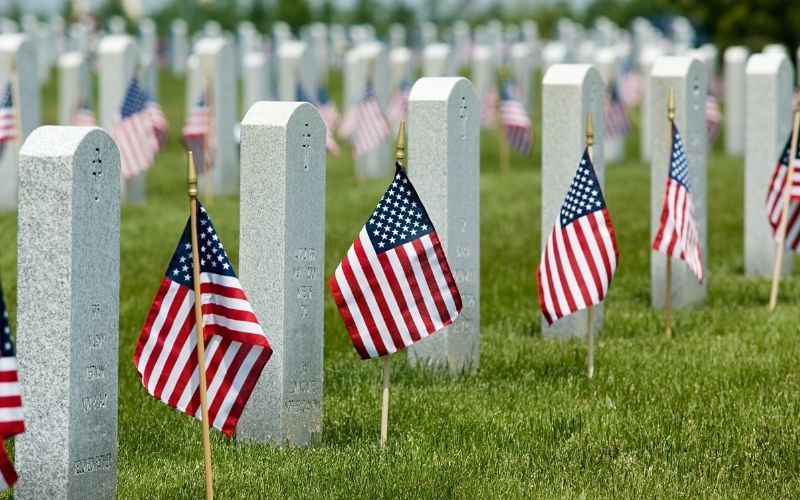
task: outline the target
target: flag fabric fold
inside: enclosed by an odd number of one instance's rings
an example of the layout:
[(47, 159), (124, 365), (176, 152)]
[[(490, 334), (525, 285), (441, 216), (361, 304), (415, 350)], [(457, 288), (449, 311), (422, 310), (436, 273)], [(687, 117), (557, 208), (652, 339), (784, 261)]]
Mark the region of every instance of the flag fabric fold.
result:
[(11, 487), (16, 481), (18, 476), (4, 446), (4, 439), (20, 434), (25, 431), (21, 393), (14, 347), (12, 339), (7, 309), (4, 298), (2, 287), (0, 285), (0, 491)]
[(529, 154), (531, 149), (533, 140), (532, 133), (532, 123), (523, 105), (516, 97), (511, 82), (507, 80), (501, 85), (500, 106), (500, 121), (504, 131), (505, 137), (510, 147), (519, 153), (525, 155)]
[(618, 264), (618, 249), (615, 233), (589, 153), (585, 150), (581, 160), (541, 256), (537, 277), (540, 309), (548, 325), (563, 317), (601, 302), (605, 297)]
[(0, 102), (0, 160), (5, 150), (7, 145), (13, 142), (16, 138), (16, 131), (17, 127), (16, 120), (16, 112), (14, 107), (12, 85), (11, 81), (7, 81)]
[(408, 104), (411, 86), (407, 80), (403, 80), (398, 87), (393, 93), (387, 106), (387, 114), (392, 122), (398, 125), (402, 121), (406, 120), (408, 111)]
[[(211, 221), (205, 209), (198, 203), (198, 235), (200, 258), (200, 272), (204, 329), (209, 418), (212, 426), (230, 436), (272, 351)], [(147, 391), (155, 398), (195, 418), (201, 419), (199, 392), (199, 373), (197, 365), (191, 237), (189, 221), (186, 226), (149, 312), (134, 354), (134, 364)]]
[(335, 103), (331, 100), (327, 91), (323, 86), (318, 89), (317, 107), (321, 117), (326, 127), (326, 148), (329, 153), (334, 156), (338, 156), (341, 152), (340, 148), (334, 136), (333, 132), (336, 128), (339, 118), (339, 112)]
[(721, 130), (722, 118), (722, 114), (717, 97), (712, 93), (708, 93), (705, 102), (705, 116), (707, 132), (707, 140), (709, 145), (713, 145), (717, 139)]
[(664, 194), (664, 201), (658, 230), (652, 244), (652, 249), (686, 262), (689, 268), (702, 283), (704, 273), (701, 254), (702, 251), (699, 234), (694, 216), (694, 208), (690, 188), (688, 164), (682, 140), (676, 125), (671, 123), (671, 153), (669, 169)]
[(354, 157), (358, 158), (384, 143), (391, 135), (391, 128), (380, 104), (375, 94), (372, 81), (368, 80), (366, 84), (365, 94), (362, 100), (348, 109), (339, 127), (340, 135), (352, 140)]
[(425, 338), (453, 322), (463, 307), (461, 298), (436, 231), (418, 195), (401, 164), (397, 163), (394, 178), (355, 240), (329, 280), (329, 287), (355, 348), (362, 359), (376, 358), (393, 353)]
[[(778, 241), (779, 237), (778, 233), (782, 216), (783, 205), (785, 201), (785, 189), (786, 177), (790, 164), (789, 160), (791, 145), (791, 132), (770, 181), (766, 202), (766, 207), (773, 238)], [(790, 193), (786, 233), (785, 246), (795, 251), (800, 251), (800, 148), (797, 149), (792, 166), (792, 179), (789, 193)]]
[(610, 139), (623, 138), (629, 134), (631, 130), (631, 124), (626, 110), (621, 101), (615, 84), (612, 86), (609, 96), (605, 103), (604, 116), (604, 122), (605, 136)]
[(149, 169), (161, 147), (161, 139), (156, 131), (164, 124), (154, 122), (155, 113), (146, 92), (139, 83), (135, 76), (129, 84), (125, 94), (119, 116), (111, 128), (111, 134), (120, 151), (121, 165), (121, 171), (124, 178), (129, 179)]

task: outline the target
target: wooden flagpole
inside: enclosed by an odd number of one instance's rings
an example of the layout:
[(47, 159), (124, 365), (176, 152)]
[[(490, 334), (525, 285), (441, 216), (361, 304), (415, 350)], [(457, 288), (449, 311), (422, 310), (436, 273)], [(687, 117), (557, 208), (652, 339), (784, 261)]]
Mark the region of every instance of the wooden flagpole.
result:
[(200, 265), (197, 223), (197, 174), (192, 152), (188, 151), (188, 167), (187, 171), (188, 191), (190, 202), (190, 220), (192, 253), (195, 319), (197, 342), (196, 354), (198, 362), (199, 384), (199, 389), (202, 423), (202, 435), (204, 450), (205, 484), (207, 500), (213, 499), (213, 489), (211, 455), (211, 448), (209, 430), (210, 425), (208, 413), (204, 333), (200, 276)]
[[(665, 299), (665, 335), (668, 339), (672, 337), (672, 258), (670, 255), (666, 255)], [(672, 147), (672, 128), (674, 123), (675, 113), (675, 102), (674, 89), (670, 87), (668, 97), (668, 107), (669, 133), (670, 155)], [(670, 164), (668, 161), (668, 177), (669, 175)]]
[[(380, 442), (381, 447), (385, 447), (388, 439), (388, 423), (389, 407), (390, 383), (391, 355), (387, 354), (384, 358), (383, 367), (383, 381), (382, 396), (381, 419)], [(395, 159), (405, 167), (406, 155), (406, 138), (405, 121), (400, 121), (399, 130), (396, 143)]]
[[(593, 307), (591, 304), (587, 310), (587, 376), (589, 379), (593, 378), (594, 370), (594, 336), (593, 313)], [(590, 161), (593, 161), (594, 130), (593, 127), (593, 117), (591, 112), (587, 113), (586, 134), (586, 139), (587, 151)]]
[(793, 180), (795, 159), (797, 155), (798, 141), (798, 133), (800, 129), (800, 106), (796, 106), (793, 119), (793, 125), (787, 169), (787, 173), (784, 186), (784, 195), (781, 218), (778, 233), (770, 297), (769, 302), (769, 311), (773, 311), (776, 308), (781, 266), (788, 227), (788, 214), (791, 197), (791, 189)]

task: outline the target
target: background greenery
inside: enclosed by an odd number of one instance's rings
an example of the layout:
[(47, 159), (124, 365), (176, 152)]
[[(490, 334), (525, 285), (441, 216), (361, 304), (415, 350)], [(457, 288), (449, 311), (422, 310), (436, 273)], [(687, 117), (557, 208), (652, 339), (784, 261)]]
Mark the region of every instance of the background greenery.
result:
[[(359, 361), (328, 293), (325, 297), (324, 432), (322, 443), (310, 450), (237, 444), (213, 432), (214, 481), (219, 498), (456, 498), (657, 497), (793, 498), (800, 494), (799, 345), (800, 283), (794, 276), (782, 284), (779, 308), (772, 314), (767, 313), (768, 281), (742, 276), (742, 159), (725, 157), (716, 148), (709, 160), (709, 293), (707, 305), (675, 314), (675, 339), (663, 338), (662, 315), (649, 304), (649, 166), (638, 161), (637, 132), (628, 140), (628, 161), (606, 170), (606, 198), (619, 238), (621, 263), (606, 302), (605, 330), (597, 343), (595, 380), (585, 379), (585, 344), (580, 341), (561, 342), (541, 339), (534, 281), (540, 242), (540, 118), (536, 112), (537, 148), (529, 158), (512, 155), (511, 173), (498, 172), (498, 133), (486, 130), (481, 137), (481, 367), (475, 374), (456, 377), (409, 368), (402, 353), (394, 359), (389, 448), (378, 447), (381, 362)], [(121, 498), (201, 497), (203, 493), (200, 423), (154, 400), (141, 387), (131, 360), (140, 328), (187, 217), (183, 153), (176, 137), (184, 119), (183, 80), (161, 75), (161, 101), (170, 120), (173, 139), (148, 176), (148, 204), (123, 208), (121, 233), (120, 382), (118, 492)], [(348, 151), (328, 161), (325, 276), (330, 275), (388, 182), (356, 183)], [(0, 271), (13, 316), (15, 311), (16, 214), (0, 213)], [(233, 262), (238, 262), (238, 199), (220, 197), (207, 205)], [(44, 90), (43, 121), (54, 123), (56, 95), (53, 82)]]

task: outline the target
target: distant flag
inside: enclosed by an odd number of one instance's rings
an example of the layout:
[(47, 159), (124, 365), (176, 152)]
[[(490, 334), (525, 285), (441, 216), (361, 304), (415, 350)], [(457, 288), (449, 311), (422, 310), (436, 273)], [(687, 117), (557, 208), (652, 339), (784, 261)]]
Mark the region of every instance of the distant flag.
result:
[(147, 111), (150, 116), (154, 133), (158, 141), (159, 149), (163, 149), (167, 141), (169, 125), (162, 108), (152, 97), (148, 95)]
[(318, 91), (317, 108), (326, 127), (326, 147), (328, 152), (337, 157), (341, 151), (338, 144), (335, 139), (333, 132), (339, 119), (339, 112), (337, 106), (330, 98), (327, 91), (324, 87), (320, 87)]
[(432, 334), (453, 322), (461, 310), (462, 304), (460, 295), (435, 229), (420, 199), (401, 164), (397, 163), (395, 177), (366, 223), (329, 280), (329, 286), (354, 346), (362, 359), (375, 358), (396, 352)]
[(4, 299), (2, 288), (0, 285), (0, 490), (5, 490), (14, 484), (17, 479), (17, 474), (4, 446), (5, 439), (24, 432), (25, 428), (22, 405), (21, 392), (18, 377), (17, 366), (6, 305)]
[(711, 145), (715, 143), (721, 129), (722, 115), (718, 100), (713, 93), (709, 93), (706, 98), (705, 105), (705, 117), (707, 129), (707, 136), (708, 144)]
[(350, 139), (353, 135), (355, 131), (357, 121), (358, 121), (358, 106), (350, 106), (345, 109), (344, 114), (337, 128), (337, 135), (341, 138), (346, 139)]
[(484, 94), (481, 99), (480, 108), (480, 115), (481, 123), (484, 128), (488, 128), (493, 127), (496, 123), (496, 117), (498, 105), (500, 97), (497, 91), (494, 87), (490, 87)]
[(620, 101), (622, 102), (625, 107), (630, 108), (638, 105), (641, 103), (642, 95), (642, 80), (640, 75), (632, 69), (626, 69), (620, 77), (618, 87)]
[(71, 125), (76, 126), (97, 126), (97, 123), (95, 115), (91, 108), (88, 97), (88, 96), (81, 100), (73, 117)]
[(507, 80), (502, 83), (501, 91), (500, 112), (500, 121), (504, 131), (506, 139), (511, 148), (521, 154), (528, 155), (531, 149), (533, 140), (532, 133), (532, 123), (522, 103), (516, 98), (510, 81)]
[(0, 157), (1, 159), (6, 145), (16, 139), (16, 113), (14, 107), (11, 81), (8, 81), (6, 85), (0, 101)]
[(185, 148), (193, 153), (193, 158), (198, 172), (205, 173), (210, 166), (206, 161), (207, 153), (212, 154), (213, 148), (211, 142), (211, 115), (205, 99), (205, 91), (200, 96), (198, 101), (193, 107), (190, 112), (181, 133), (182, 140)]
[[(198, 226), (204, 327), (209, 420), (211, 425), (230, 437), (272, 350), (205, 209), (198, 203)], [(157, 399), (200, 420), (199, 375), (197, 364), (191, 238), (188, 222), (152, 305), (135, 350), (134, 363), (146, 390)]]
[(398, 124), (402, 121), (406, 120), (408, 111), (408, 103), (410, 92), (410, 83), (404, 79), (391, 96), (387, 108), (387, 115), (393, 122)]
[(605, 103), (604, 123), (605, 127), (605, 136), (611, 139), (624, 137), (631, 132), (631, 126), (627, 112), (620, 99), (617, 91), (616, 86), (612, 85), (611, 91), (609, 97)]
[(355, 122), (352, 134), (353, 154), (357, 158), (379, 146), (391, 136), (390, 126), (374, 92), (372, 80), (367, 80), (365, 94), (363, 98), (356, 106)]
[[(770, 183), (766, 201), (769, 223), (772, 229), (773, 238), (778, 239), (778, 232), (782, 215), (785, 192), (786, 177), (789, 166), (789, 161), (791, 141), (791, 134), (776, 166)], [(785, 242), (787, 247), (795, 251), (800, 251), (800, 149), (799, 147), (793, 163), (792, 184), (790, 188), (790, 195), (787, 225)]]
[(672, 144), (669, 170), (664, 195), (664, 202), (661, 214), (659, 227), (651, 248), (670, 256), (685, 261), (690, 269), (702, 283), (703, 273), (700, 238), (694, 216), (694, 209), (690, 190), (688, 164), (682, 140), (676, 125), (672, 122), (671, 129)]
[(159, 139), (156, 135), (152, 112), (148, 105), (149, 98), (143, 88), (139, 85), (138, 79), (133, 77), (125, 94), (119, 117), (112, 125), (111, 134), (120, 151), (123, 178), (128, 179), (145, 171), (151, 166), (160, 147)]
[(583, 310), (601, 302), (605, 297), (618, 264), (618, 250), (615, 233), (589, 153), (585, 150), (542, 254), (537, 274), (540, 310), (549, 325), (561, 318), (577, 311)]

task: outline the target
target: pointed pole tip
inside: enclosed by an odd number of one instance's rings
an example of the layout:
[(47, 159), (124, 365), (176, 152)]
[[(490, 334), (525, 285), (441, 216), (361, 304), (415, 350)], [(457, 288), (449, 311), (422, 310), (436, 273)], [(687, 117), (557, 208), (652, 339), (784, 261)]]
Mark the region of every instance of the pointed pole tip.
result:
[(405, 165), (406, 153), (406, 125), (404, 120), (400, 121), (398, 134), (396, 142), (396, 148), (395, 157), (396, 161), (400, 163)]
[(669, 90), (668, 101), (668, 118), (670, 121), (674, 121), (675, 115), (675, 99), (674, 90), (671, 86)]
[(195, 163), (194, 164), (193, 152), (189, 150), (187, 153), (187, 174), (188, 196), (191, 198), (196, 198), (198, 194), (197, 183), (197, 173)]
[(586, 132), (586, 144), (590, 147), (594, 145), (594, 134), (593, 119), (593, 115), (591, 111), (587, 113)]

